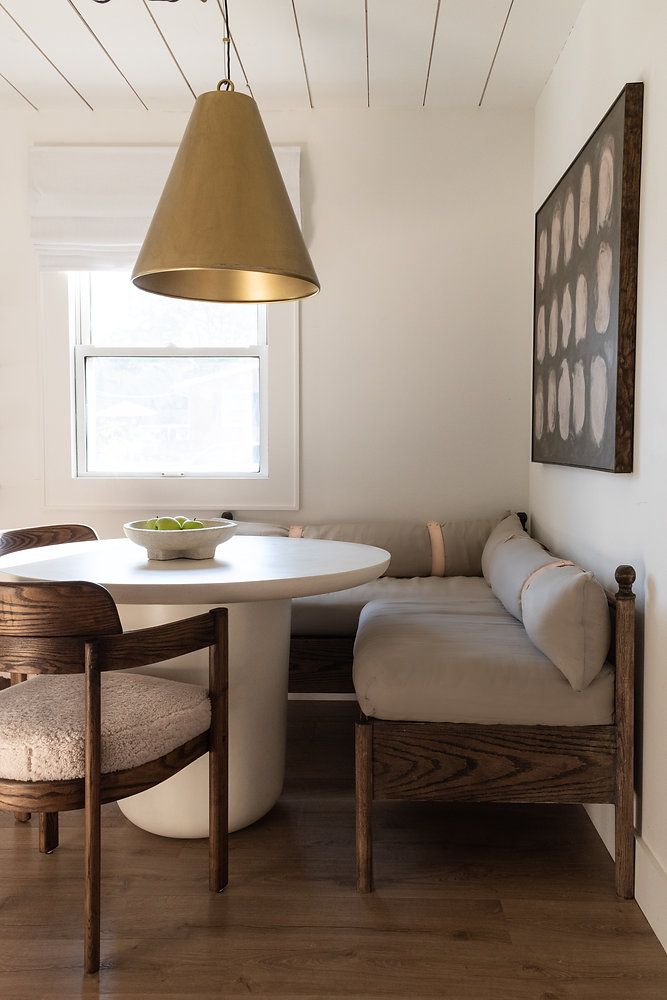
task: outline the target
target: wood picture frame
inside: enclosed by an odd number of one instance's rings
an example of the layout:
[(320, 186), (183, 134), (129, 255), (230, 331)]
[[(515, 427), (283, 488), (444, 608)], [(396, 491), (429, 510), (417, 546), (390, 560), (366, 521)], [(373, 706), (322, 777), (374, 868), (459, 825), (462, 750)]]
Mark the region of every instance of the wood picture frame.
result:
[(643, 83), (628, 83), (536, 213), (535, 228), (532, 419), (532, 461), (621, 473), (631, 473), (633, 464), (635, 346), (637, 299), (637, 272), (642, 135)]

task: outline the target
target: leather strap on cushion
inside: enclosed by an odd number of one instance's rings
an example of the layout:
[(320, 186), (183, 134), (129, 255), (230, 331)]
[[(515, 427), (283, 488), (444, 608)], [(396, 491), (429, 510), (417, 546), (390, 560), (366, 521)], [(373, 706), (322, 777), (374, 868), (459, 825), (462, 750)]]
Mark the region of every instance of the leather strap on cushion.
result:
[(432, 576), (444, 577), (445, 573), (445, 547), (444, 536), (441, 524), (430, 520), (427, 524), (431, 543), (431, 554), (432, 558), (431, 573)]
[(526, 579), (521, 589), (521, 598), (523, 598), (524, 593), (533, 580), (544, 571), (560, 568), (571, 567), (575, 565), (572, 561), (566, 560), (562, 560), (557, 562), (548, 563), (533, 571)]

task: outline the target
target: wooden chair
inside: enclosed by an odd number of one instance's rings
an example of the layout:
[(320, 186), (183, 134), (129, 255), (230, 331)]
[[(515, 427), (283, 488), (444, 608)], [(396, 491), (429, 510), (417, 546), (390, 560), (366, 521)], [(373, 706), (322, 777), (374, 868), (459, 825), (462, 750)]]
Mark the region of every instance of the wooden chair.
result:
[(373, 885), (371, 813), (373, 800), (426, 800), (470, 802), (557, 803), (611, 803), (615, 805), (616, 850), (615, 873), (616, 893), (623, 898), (634, 897), (634, 820), (633, 809), (635, 621), (634, 568), (620, 565), (615, 574), (619, 590), (607, 598), (612, 612), (613, 634), (610, 659), (615, 665), (615, 719), (611, 725), (573, 726), (482, 725), (440, 722), (392, 721), (363, 717), (356, 727), (356, 858), (358, 891), (371, 892)]
[(93, 528), (86, 525), (76, 524), (59, 524), (57, 525), (48, 525), (5, 531), (0, 537), (0, 556), (23, 550), (52, 545), (93, 540), (97, 540), (98, 536)]
[[(0, 584), (0, 667), (9, 664), (35, 679), (0, 692), (0, 727), (4, 735), (0, 751), (0, 810), (31, 810), (47, 817), (68, 810), (85, 808), (85, 971), (98, 972), (100, 957), (100, 806), (154, 786), (209, 752), (209, 889), (219, 893), (227, 883), (227, 691), (228, 649), (226, 609), (217, 609), (189, 619), (123, 634), (115, 602), (105, 589), (89, 582)], [(103, 673), (157, 662), (209, 647), (209, 698), (198, 687), (133, 673), (113, 674), (103, 681)], [(182, 735), (187, 732), (189, 738), (145, 761), (152, 739), (163, 747), (169, 743), (169, 707)], [(54, 736), (52, 723), (61, 710), (70, 730), (80, 724), (78, 742)], [(105, 768), (105, 759), (138, 757), (137, 742), (145, 758), (120, 769)], [(113, 691), (122, 693), (115, 711), (122, 724), (115, 733), (107, 731), (109, 720), (114, 720)], [(39, 781), (14, 776), (29, 766), (35, 775), (40, 761)], [(50, 778), (50, 774), (59, 775), (68, 767), (76, 772), (74, 776)], [(105, 688), (104, 718), (101, 712), (101, 687)], [(76, 674), (84, 677), (52, 676)]]
[[(92, 527), (79, 524), (57, 524), (10, 530), (0, 534), (0, 557), (18, 551), (64, 543), (97, 540), (98, 536)], [(39, 848), (42, 853), (49, 853), (57, 847), (58, 839), (58, 819), (57, 814), (50, 815), (40, 814)], [(26, 679), (25, 675), (9, 670), (10, 684), (20, 683)], [(14, 818), (19, 822), (29, 822), (32, 816), (29, 812), (17, 811)]]

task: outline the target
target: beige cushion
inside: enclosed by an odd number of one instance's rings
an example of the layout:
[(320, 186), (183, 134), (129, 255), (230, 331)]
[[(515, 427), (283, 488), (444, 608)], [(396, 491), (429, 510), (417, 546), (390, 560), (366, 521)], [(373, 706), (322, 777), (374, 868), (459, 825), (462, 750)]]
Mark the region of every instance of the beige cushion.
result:
[(364, 585), (336, 593), (313, 597), (299, 598), (292, 601), (292, 634), (301, 635), (354, 636), (362, 609), (370, 600), (389, 599), (404, 601), (440, 601), (444, 603), (463, 602), (477, 606), (481, 602), (491, 600), (495, 602), (488, 585), (481, 577), (418, 577), (409, 579), (384, 577)]
[(445, 555), (445, 576), (482, 576), (481, 559), (484, 548), (492, 531), (504, 515), (498, 515), (491, 518), (460, 521), (451, 521), (440, 523), (443, 535)]
[(489, 571), (498, 546), (512, 537), (525, 534), (520, 520), (516, 514), (509, 514), (500, 521), (491, 532), (485, 543), (481, 558), (482, 574), (489, 583)]
[(237, 534), (242, 535), (284, 537), (288, 537), (288, 526), (265, 522), (237, 521), (238, 527)]
[(368, 604), (362, 612), (355, 645), (354, 684), (363, 713), (376, 718), (407, 721), (462, 722), (485, 724), (582, 726), (611, 723), (613, 716), (614, 677), (612, 667), (606, 666), (584, 692), (575, 692), (561, 672), (532, 644), (521, 624), (491, 597), (484, 611), (478, 609), (471, 613), (432, 602), (419, 604), (378, 601)]
[(578, 567), (556, 564), (534, 574), (525, 584), (521, 601), (523, 624), (530, 639), (561, 671), (575, 690), (582, 692), (600, 672), (608, 656), (611, 634), (609, 608), (605, 592), (594, 576)]
[(406, 577), (429, 576), (431, 572), (431, 550), (429, 534), (426, 523), (369, 521), (360, 523), (335, 523), (303, 527), (302, 537), (361, 543), (376, 546), (391, 552), (391, 561), (385, 575), (396, 577)]
[[(0, 776), (13, 780), (30, 781), (76, 779), (84, 776), (84, 679), (82, 675), (42, 675), (0, 692)], [(125, 672), (103, 672), (102, 677), (102, 769), (104, 773), (127, 769), (160, 757), (208, 729), (210, 725), (210, 703), (206, 689), (196, 685)]]
[(524, 585), (531, 575), (545, 565), (561, 562), (553, 556), (538, 542), (523, 532), (521, 536), (514, 536), (496, 546), (490, 562), (487, 578), (495, 595), (512, 615), (520, 621), (522, 620), (521, 597)]

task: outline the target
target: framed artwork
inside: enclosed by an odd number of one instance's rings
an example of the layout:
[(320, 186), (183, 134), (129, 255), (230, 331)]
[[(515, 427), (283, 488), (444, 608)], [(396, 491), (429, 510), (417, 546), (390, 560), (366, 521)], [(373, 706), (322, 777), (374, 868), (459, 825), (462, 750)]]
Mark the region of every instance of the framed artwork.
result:
[(628, 83), (595, 131), (536, 213), (535, 240), (532, 461), (589, 468), (619, 473), (631, 473), (633, 460), (634, 385), (639, 209), (643, 94), (642, 83)]

